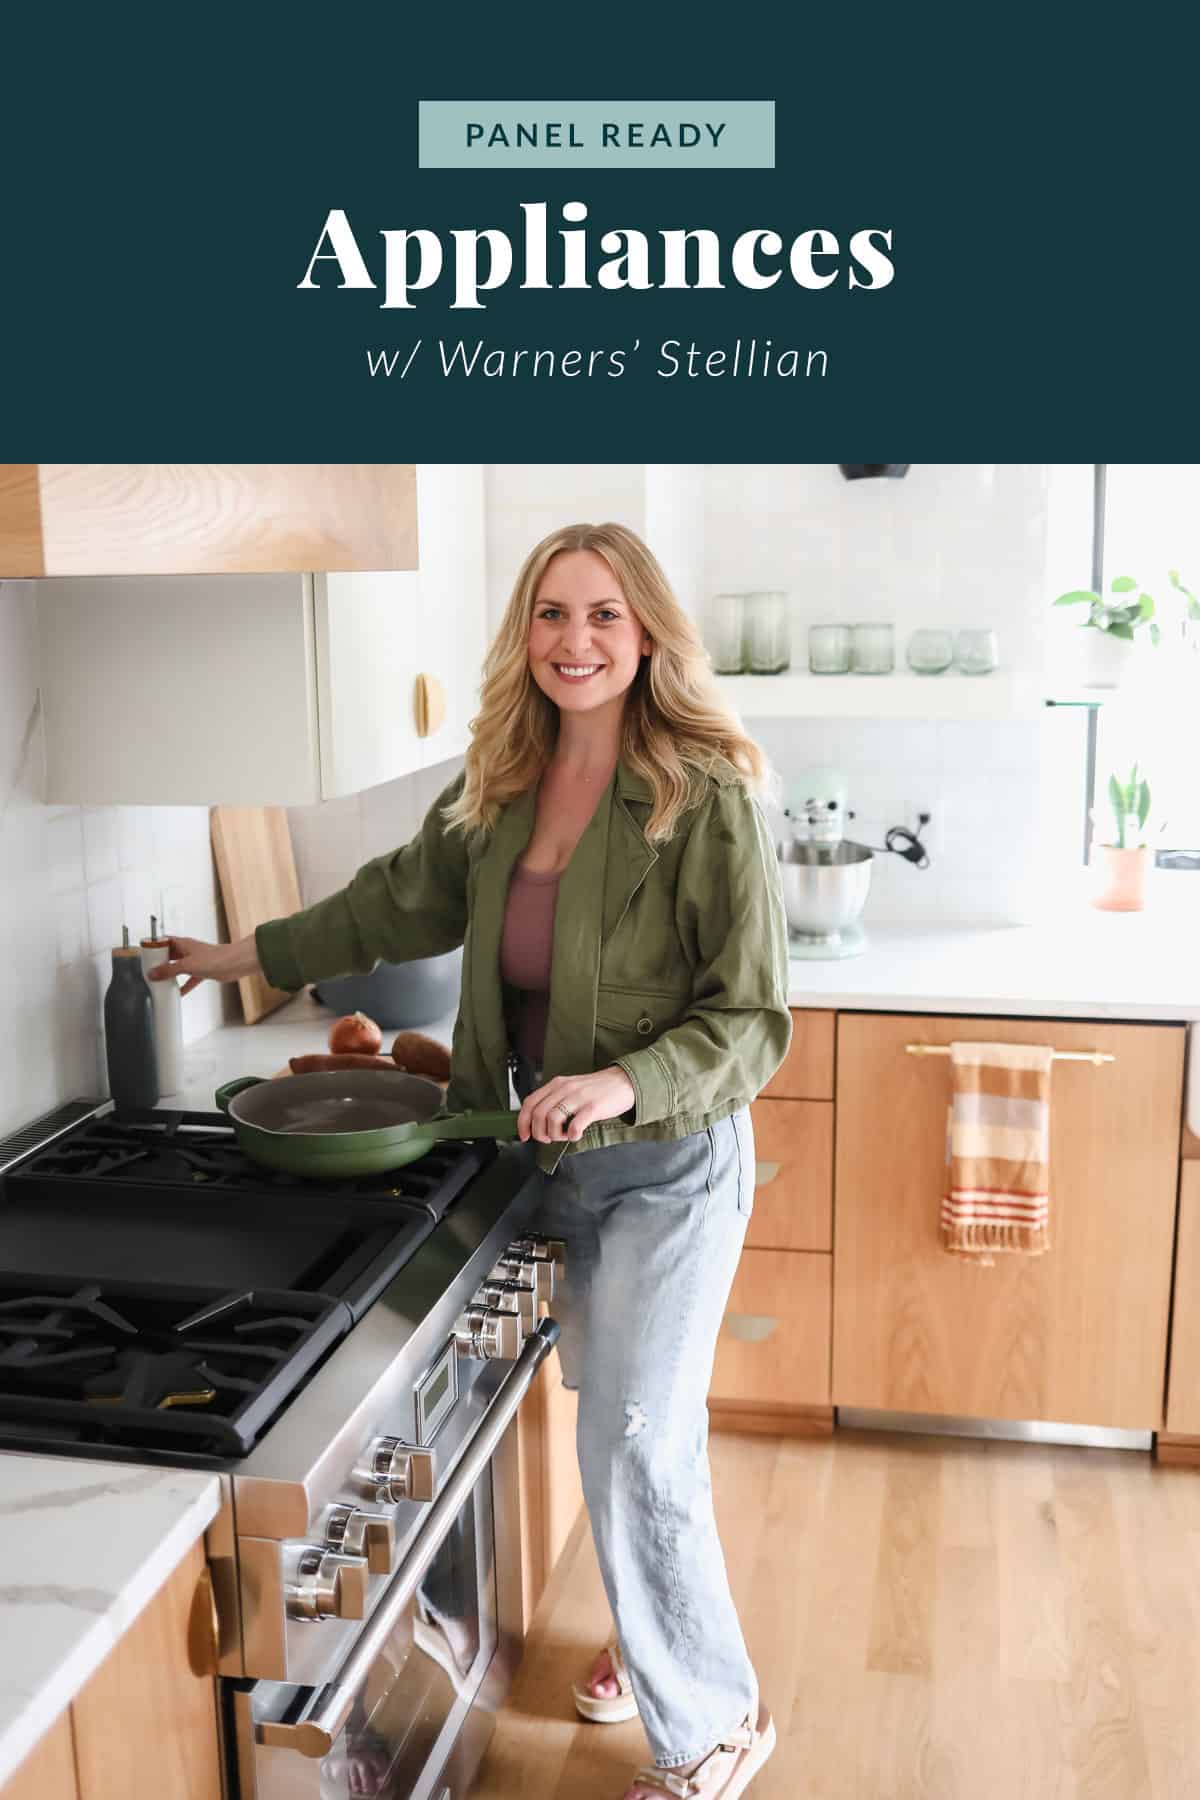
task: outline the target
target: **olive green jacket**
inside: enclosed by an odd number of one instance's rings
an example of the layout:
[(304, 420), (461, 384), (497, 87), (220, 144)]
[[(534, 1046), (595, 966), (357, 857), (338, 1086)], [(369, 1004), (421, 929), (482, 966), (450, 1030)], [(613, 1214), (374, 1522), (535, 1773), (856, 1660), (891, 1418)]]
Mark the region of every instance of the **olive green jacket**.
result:
[[(704, 1128), (752, 1100), (782, 1062), (790, 1040), (787, 933), (778, 866), (761, 809), (739, 781), (710, 777), (699, 803), (684, 813), (670, 841), (651, 846), (643, 830), (653, 801), (649, 783), (621, 762), (560, 879), (554, 929), (551, 990), (543, 1062), (545, 1079), (620, 1065), (636, 1090), (633, 1112), (590, 1126), (570, 1151), (634, 1139), (673, 1139)], [(266, 980), (287, 991), (335, 974), (369, 971), (378, 960), (404, 961), (464, 947), (462, 995), (453, 1037), (448, 1111), (508, 1107), (509, 1048), (498, 959), (510, 876), (533, 831), (536, 795), (533, 789), (508, 804), (491, 832), (446, 830), (441, 808), (462, 791), (461, 774), (432, 805), (417, 836), (407, 846), (365, 864), (346, 889), (290, 917), (261, 924), (255, 937)], [(564, 1145), (539, 1146), (538, 1163), (552, 1170), (564, 1154)]]

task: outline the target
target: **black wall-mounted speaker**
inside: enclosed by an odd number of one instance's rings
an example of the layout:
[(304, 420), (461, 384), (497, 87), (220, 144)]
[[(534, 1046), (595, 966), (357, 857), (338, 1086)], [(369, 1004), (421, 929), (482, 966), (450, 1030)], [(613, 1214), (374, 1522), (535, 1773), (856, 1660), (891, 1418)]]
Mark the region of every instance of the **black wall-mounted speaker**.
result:
[(863, 465), (849, 464), (842, 464), (838, 467), (847, 480), (882, 477), (893, 479), (901, 479), (906, 475), (911, 465), (905, 464)]

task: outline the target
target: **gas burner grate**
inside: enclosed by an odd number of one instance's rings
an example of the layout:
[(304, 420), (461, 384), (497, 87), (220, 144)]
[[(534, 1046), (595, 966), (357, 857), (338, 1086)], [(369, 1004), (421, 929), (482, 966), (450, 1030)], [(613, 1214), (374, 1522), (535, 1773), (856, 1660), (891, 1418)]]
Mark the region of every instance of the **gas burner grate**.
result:
[(307, 1195), (326, 1190), (356, 1199), (405, 1202), (425, 1208), (439, 1219), (469, 1180), (495, 1156), (497, 1147), (491, 1141), (447, 1142), (435, 1146), (417, 1162), (393, 1171), (323, 1182), (264, 1168), (247, 1158), (238, 1145), (233, 1126), (224, 1114), (149, 1110), (91, 1118), (17, 1164), (7, 1178), (12, 1184), (94, 1182), (101, 1188), (116, 1184), (265, 1194), (288, 1190)]
[(242, 1455), (254, 1444), (262, 1429), (353, 1322), (349, 1309), (327, 1295), (256, 1290), (221, 1294), (185, 1287), (148, 1287), (0, 1276), (0, 1438), (18, 1442), (31, 1419), (61, 1428), (82, 1442), (117, 1443), (146, 1450), (181, 1449), (208, 1455)]

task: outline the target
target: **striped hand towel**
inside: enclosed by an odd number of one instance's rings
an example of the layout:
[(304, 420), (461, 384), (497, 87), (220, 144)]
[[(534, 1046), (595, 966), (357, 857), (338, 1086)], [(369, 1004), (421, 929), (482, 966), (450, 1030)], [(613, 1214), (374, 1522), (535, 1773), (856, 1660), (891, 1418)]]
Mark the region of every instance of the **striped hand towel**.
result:
[(951, 1093), (947, 1124), (947, 1187), (941, 1219), (943, 1247), (948, 1253), (976, 1259), (980, 1266), (994, 1266), (994, 1251), (1039, 1255), (1048, 1250), (1049, 1099), (1053, 1048), (1013, 1044), (956, 1042), (950, 1045)]

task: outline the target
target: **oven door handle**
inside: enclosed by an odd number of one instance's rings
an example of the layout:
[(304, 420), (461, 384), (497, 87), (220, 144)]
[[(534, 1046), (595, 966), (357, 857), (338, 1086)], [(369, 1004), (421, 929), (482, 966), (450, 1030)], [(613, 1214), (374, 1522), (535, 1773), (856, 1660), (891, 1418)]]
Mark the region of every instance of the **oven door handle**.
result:
[(315, 1691), (313, 1701), (302, 1718), (291, 1722), (262, 1721), (255, 1727), (256, 1742), (267, 1746), (292, 1749), (309, 1758), (322, 1758), (331, 1751), (376, 1658), (405, 1611), (461, 1509), (503, 1437), (540, 1366), (559, 1337), (560, 1327), (553, 1319), (545, 1319), (526, 1343), (511, 1371), (499, 1387), (479, 1429), (429, 1510), (423, 1530), (403, 1560), (382, 1604), (361, 1632), (336, 1681)]

